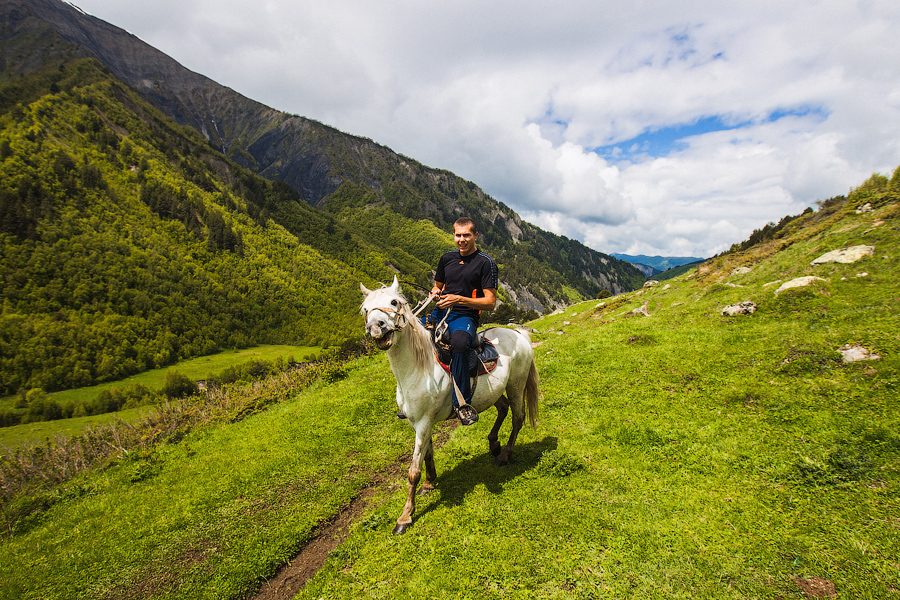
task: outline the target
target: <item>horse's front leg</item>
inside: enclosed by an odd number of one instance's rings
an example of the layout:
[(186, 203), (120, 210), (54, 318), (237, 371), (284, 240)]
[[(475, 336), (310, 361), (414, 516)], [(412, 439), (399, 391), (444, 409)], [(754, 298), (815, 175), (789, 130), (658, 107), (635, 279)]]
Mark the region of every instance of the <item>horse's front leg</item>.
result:
[(433, 458), (433, 452), (431, 448), (430, 426), (427, 432), (422, 429), (417, 428), (415, 445), (411, 463), (408, 473), (408, 490), (407, 501), (392, 533), (399, 535), (404, 533), (412, 524), (412, 516), (415, 510), (415, 500), (416, 492), (421, 476), (423, 458), (431, 456), (426, 474), (426, 484), (433, 488), (434, 469)]
[(426, 479), (418, 493), (419, 495), (423, 495), (435, 489), (436, 471), (434, 460), (434, 452), (432, 439), (430, 431), (425, 443), (426, 447), (424, 453), (424, 463), (426, 475)]

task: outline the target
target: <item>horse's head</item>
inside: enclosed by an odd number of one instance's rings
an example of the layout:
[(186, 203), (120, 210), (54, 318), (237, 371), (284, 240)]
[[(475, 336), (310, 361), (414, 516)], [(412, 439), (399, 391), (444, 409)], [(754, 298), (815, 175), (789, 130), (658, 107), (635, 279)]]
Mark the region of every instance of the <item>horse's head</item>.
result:
[(398, 331), (405, 326), (409, 319), (408, 303), (401, 293), (399, 282), (395, 275), (392, 285), (375, 290), (370, 290), (360, 283), (361, 290), (365, 297), (361, 307), (361, 312), (364, 316), (366, 321), (366, 332), (375, 342), (379, 349), (386, 350), (390, 348), (393, 342), (394, 333)]

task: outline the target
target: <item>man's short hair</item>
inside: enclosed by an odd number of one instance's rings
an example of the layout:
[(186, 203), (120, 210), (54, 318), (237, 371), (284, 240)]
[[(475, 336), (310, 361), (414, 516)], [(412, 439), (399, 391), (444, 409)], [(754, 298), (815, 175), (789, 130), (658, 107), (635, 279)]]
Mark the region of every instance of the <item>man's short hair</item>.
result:
[(454, 222), (454, 228), (458, 227), (467, 228), (471, 228), (474, 233), (478, 233), (477, 225), (474, 220), (468, 217), (462, 217)]

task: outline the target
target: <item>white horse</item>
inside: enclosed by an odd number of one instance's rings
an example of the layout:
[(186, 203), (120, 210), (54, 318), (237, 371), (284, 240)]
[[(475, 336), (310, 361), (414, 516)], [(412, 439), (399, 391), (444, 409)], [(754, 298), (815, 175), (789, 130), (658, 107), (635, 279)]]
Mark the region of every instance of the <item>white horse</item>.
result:
[[(366, 320), (366, 332), (375, 342), (378, 348), (386, 351), (396, 382), (396, 403), (417, 435), (408, 476), (408, 500), (393, 532), (401, 535), (411, 526), (415, 505), (415, 497), (424, 461), (426, 479), (420, 494), (434, 490), (436, 473), (433, 456), (432, 430), (435, 423), (453, 416), (451, 377), (439, 362), (429, 333), (415, 316), (401, 293), (396, 276), (392, 285), (372, 291), (360, 284), (365, 298), (360, 309)], [(534, 428), (538, 412), (539, 382), (529, 335), (525, 332), (502, 328), (494, 328), (485, 331), (485, 337), (493, 343), (499, 354), (497, 366), (492, 372), (479, 376), (471, 404), (480, 413), (494, 405), (497, 409), (497, 418), (488, 436), (490, 451), (495, 455), (498, 467), (509, 461), (514, 443), (527, 415)], [(510, 408), (512, 411), (512, 430), (505, 448), (498, 441), (498, 432)]]

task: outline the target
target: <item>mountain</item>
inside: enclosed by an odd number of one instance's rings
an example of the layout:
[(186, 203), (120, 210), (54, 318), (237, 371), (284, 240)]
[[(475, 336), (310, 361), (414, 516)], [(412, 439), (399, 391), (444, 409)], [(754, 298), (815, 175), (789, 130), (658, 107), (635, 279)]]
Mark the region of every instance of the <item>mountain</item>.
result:
[[(627, 263), (587, 248), (578, 242), (543, 231), (521, 219), (514, 211), (485, 194), (478, 186), (447, 171), (424, 166), (366, 138), (349, 135), (315, 121), (271, 109), (186, 68), (134, 36), (58, 0), (2, 0), (8, 14), (30, 15), (34, 27), (52, 30), (56, 38), (65, 41), (70, 52), (98, 59), (119, 79), (133, 87), (152, 104), (179, 123), (201, 132), (211, 146), (238, 163), (269, 179), (286, 182), (306, 202), (357, 228), (373, 220), (391, 219), (396, 215), (407, 218), (402, 227), (412, 227), (409, 221), (427, 220), (442, 231), (452, 232), (452, 222), (465, 214), (479, 222), (483, 244), (500, 264), (504, 295), (500, 299), (543, 312), (585, 297), (594, 297), (603, 288), (615, 294), (641, 286), (645, 277)], [(383, 236), (383, 228), (366, 227), (367, 234)]]
[(629, 263), (637, 267), (648, 277), (669, 269), (687, 264), (704, 261), (704, 258), (694, 257), (672, 257), (637, 255), (631, 255), (619, 253), (613, 253), (611, 256)]
[(659, 272), (653, 275), (653, 279), (660, 281), (668, 280), (688, 272), (688, 271), (703, 264), (704, 260), (691, 263), (688, 263)]
[[(601, 289), (627, 290), (643, 283), (643, 276), (626, 264), (531, 226), (468, 182), (401, 157), (378, 145), (314, 124), (338, 141), (322, 151), (359, 144), (387, 178), (400, 160), (407, 178), (376, 188), (347, 178), (315, 207), (286, 182), (267, 179), (212, 147), (200, 131), (176, 123), (82, 47), (66, 39), (35, 8), (54, 8), (97, 24), (66, 4), (0, 0), (0, 395), (36, 388), (52, 391), (113, 380), (182, 359), (260, 343), (297, 343), (330, 346), (360, 334), (358, 281), (371, 286), (399, 274), (404, 281), (428, 286), (436, 259), (453, 244), (447, 226), (463, 210), (481, 217), (481, 230), (501, 268), (501, 300), (539, 311), (593, 296)], [(87, 35), (90, 40), (125, 39), (159, 64), (171, 64), (136, 39), (108, 25)], [(425, 204), (440, 217), (421, 219)]]
[[(0, 395), (37, 387), (51, 391), (116, 379), (185, 358), (252, 344), (302, 341), (322, 345), (336, 345), (359, 332), (357, 281), (382, 281), (392, 274), (380, 249), (301, 201), (286, 184), (264, 180), (210, 149), (197, 132), (176, 125), (90, 59), (73, 59), (0, 84), (0, 98), (7, 101), (39, 93), (38, 100), (15, 104), (0, 117)], [(296, 223), (290, 231), (276, 220)], [(40, 87), (58, 91), (41, 94)]]

